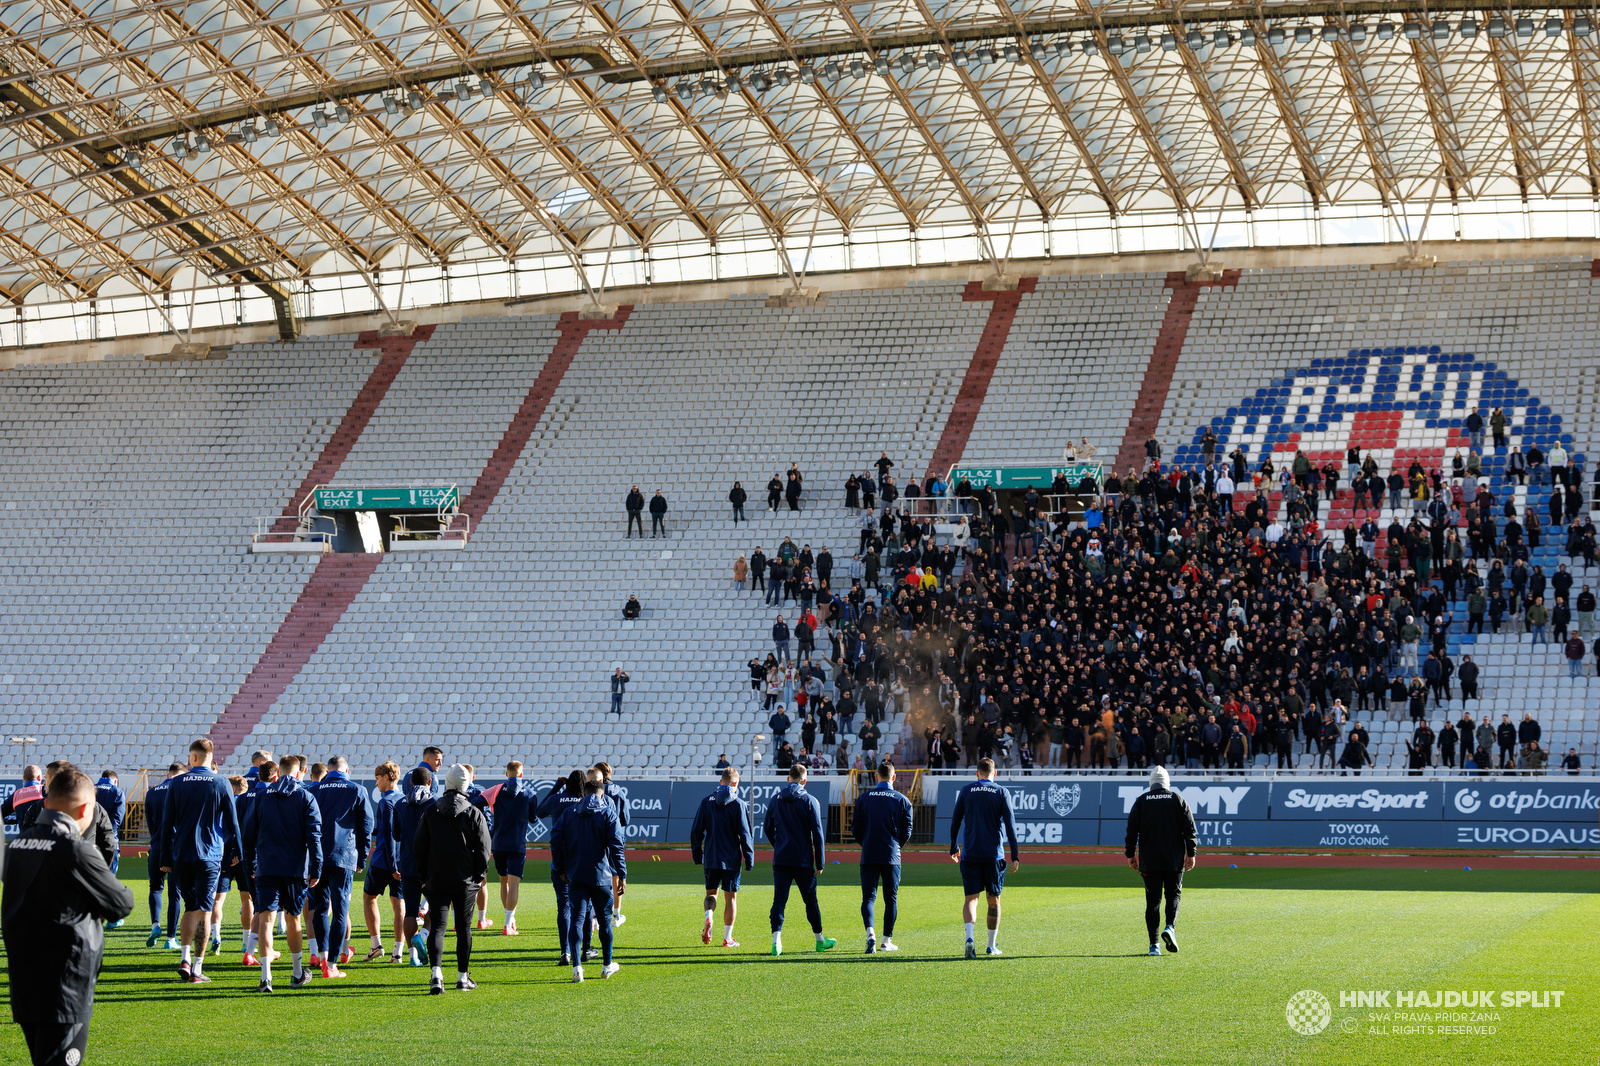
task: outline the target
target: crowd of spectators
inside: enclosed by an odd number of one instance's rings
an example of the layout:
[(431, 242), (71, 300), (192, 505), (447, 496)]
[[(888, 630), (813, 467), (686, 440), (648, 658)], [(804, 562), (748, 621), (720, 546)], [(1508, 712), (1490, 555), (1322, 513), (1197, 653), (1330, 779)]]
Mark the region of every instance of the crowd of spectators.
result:
[[(1142, 767), (1157, 763), (1195, 768), (1316, 767), (1357, 773), (1375, 764), (1365, 715), (1410, 713), (1405, 766), (1544, 769), (1537, 722), (1495, 727), (1472, 717), (1481, 678), (1478, 663), (1449, 655), (1453, 605), (1465, 598), (1469, 632), (1520, 624), (1534, 642), (1551, 631), (1583, 661), (1583, 637), (1593, 632), (1594, 596), (1587, 586), (1571, 601), (1572, 575), (1528, 564), (1541, 526), (1510, 494), (1498, 501), (1487, 479), (1462, 479), (1411, 464), (1413, 510), (1376, 529), (1384, 500), (1364, 455), (1347, 455), (1351, 487), (1341, 491), (1337, 463), (1318, 467), (1299, 452), (1279, 471), (1270, 459), (1247, 472), (1241, 453), (1186, 469), (1164, 467), (1156, 444), (1143, 469), (1090, 486), (1058, 484), (1004, 504), (992, 490), (959, 482), (955, 533), (936, 537), (935, 519), (900, 505), (886, 454), (872, 475), (851, 477), (844, 504), (863, 514), (858, 550), (845, 565), (786, 538), (770, 556), (761, 547), (735, 564), (735, 580), (778, 608), (769, 655), (749, 660), (752, 695), (768, 709), (775, 759), (843, 768), (883, 746), (905, 762), (949, 769), (988, 756), (1005, 766)], [(1595, 531), (1582, 500), (1581, 473), (1563, 451), (1529, 465), (1549, 468), (1572, 555), (1592, 567)], [(1354, 517), (1336, 531), (1321, 526), (1321, 502), (1358, 489)], [(1091, 496), (1082, 512), (1050, 509), (1046, 498), (1068, 492)], [(883, 737), (880, 726), (897, 710), (904, 718), (898, 737)]]

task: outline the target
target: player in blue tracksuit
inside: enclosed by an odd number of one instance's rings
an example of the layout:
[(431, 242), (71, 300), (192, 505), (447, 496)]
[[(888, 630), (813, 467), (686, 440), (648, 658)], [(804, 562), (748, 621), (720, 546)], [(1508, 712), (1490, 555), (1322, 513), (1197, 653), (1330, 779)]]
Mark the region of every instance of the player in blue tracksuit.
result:
[[(96, 801), (106, 812), (110, 820), (117, 847), (113, 853), (110, 865), (111, 872), (115, 874), (119, 866), (120, 852), (120, 840), (126, 812), (126, 798), (119, 786), (117, 774), (111, 770), (104, 770), (95, 785)], [(122, 924), (120, 920), (106, 927), (117, 928)]]
[(152, 864), (174, 874), (185, 912), (179, 925), (183, 954), (178, 970), (181, 981), (197, 983), (210, 982), (201, 972), (209, 934), (210, 918), (226, 845), (239, 839), (232, 789), (227, 779), (213, 770), (213, 742), (201, 737), (189, 745), (189, 770), (171, 779), (164, 805), (162, 829), (152, 842)]
[[(117, 774), (111, 770), (104, 770), (95, 785), (96, 802), (106, 813), (112, 827), (113, 847), (109, 869), (114, 874), (118, 871), (120, 859), (120, 841), (126, 810), (126, 798), (119, 786)], [(106, 930), (118, 929), (124, 924), (121, 918), (105, 925)]]
[(525, 867), (528, 829), (535, 806), (534, 789), (523, 777), (523, 765), (514, 759), (506, 764), (507, 779), (495, 793), (492, 809), (491, 851), (500, 886), (500, 899), (505, 912), (504, 935), (517, 935), (515, 914)]
[(751, 826), (745, 803), (737, 797), (739, 778), (737, 769), (730, 767), (722, 771), (719, 785), (698, 807), (691, 828), (690, 840), (693, 863), (703, 866), (705, 889), (703, 943), (711, 943), (717, 891), (721, 889), (724, 896), (724, 930), (723, 947), (738, 947), (739, 943), (732, 938), (736, 918), (741, 862), (745, 870), (753, 869), (754, 852)]
[(823, 824), (820, 804), (805, 788), (807, 770), (803, 763), (797, 762), (788, 770), (788, 781), (768, 804), (763, 828), (767, 839), (773, 848), (774, 899), (770, 915), (773, 941), (771, 955), (782, 955), (781, 933), (791, 883), (800, 891), (819, 952), (832, 948), (837, 941), (823, 936), (816, 891), (818, 872), (825, 868)]
[[(247, 967), (258, 966), (259, 962), (255, 954), (259, 937), (257, 929), (253, 872), (248, 862), (241, 861), (234, 873), (234, 884), (240, 895), (240, 913), (242, 932), (242, 964)], [(245, 791), (235, 797), (236, 816), (242, 832), (247, 821), (252, 804), (266, 784), (259, 779), (259, 765), (272, 757), (268, 753), (256, 752), (253, 756), (256, 760), (249, 773), (243, 776)]]
[[(901, 847), (909, 840), (912, 826), (912, 806), (909, 799), (894, 789), (895, 770), (891, 763), (884, 761), (876, 768), (877, 786), (859, 793), (852, 814), (852, 835), (861, 846), (860, 869), (862, 892), (861, 912), (867, 936), (865, 952), (871, 955), (879, 950), (891, 952), (899, 950), (892, 939), (898, 908), (898, 892), (901, 876)], [(879, 881), (883, 884), (885, 911), (884, 936), (881, 945), (875, 939), (874, 908)]]
[[(605, 787), (604, 794), (616, 809), (623, 832), (623, 838), (626, 843), (630, 819), (627, 800), (624, 791), (614, 786), (612, 768), (607, 761), (599, 761), (594, 764), (593, 768), (601, 772)], [(613, 928), (619, 927), (626, 922), (626, 917), (621, 908), (622, 899), (619, 893), (613, 900)], [(586, 935), (584, 945), (586, 958), (590, 956), (589, 941)]]
[(379, 915), (378, 899), (386, 892), (390, 894), (394, 962), (400, 962), (405, 941), (402, 932), (401, 888), (399, 877), (394, 868), (392, 829), (392, 811), (402, 794), (396, 786), (399, 775), (398, 766), (390, 760), (375, 768), (375, 777), (378, 795), (374, 808), (374, 826), (368, 863), (363, 885), (363, 911), (371, 946), (364, 961), (377, 961), (383, 958), (382, 924)]
[(995, 763), (986, 757), (979, 760), (976, 771), (979, 779), (963, 787), (958, 793), (951, 824), (950, 855), (960, 866), (964, 892), (963, 919), (966, 938), (965, 958), (976, 958), (974, 938), (977, 899), (981, 893), (987, 896), (988, 955), (1001, 955), (997, 942), (1000, 902), (1006, 872), (1005, 849), (1008, 841), (1013, 874), (1019, 865), (1018, 839), (1008, 793), (994, 781)]
[[(571, 897), (567, 881), (552, 856), (550, 874), (556, 900), (556, 921), (561, 952), (560, 965), (572, 966), (578, 945), (568, 945), (568, 925), (577, 924), (584, 931), (583, 946), (587, 950), (589, 914), (584, 914), (577, 923), (571, 922)], [(570, 808), (582, 802), (585, 771), (573, 770), (563, 782), (559, 781), (540, 799), (535, 813), (538, 818), (550, 819), (552, 835), (555, 823)], [(577, 957), (581, 960), (588, 954), (586, 950)]]
[(411, 771), (409, 792), (394, 805), (391, 814), (391, 834), (394, 868), (400, 874), (405, 916), (405, 935), (411, 946), (410, 959), (412, 966), (424, 966), (423, 957), (427, 950), (426, 939), (419, 927), (419, 919), (423, 882), (427, 872), (418, 865), (414, 852), (416, 833), (424, 815), (435, 802), (432, 774), (426, 766), (420, 766)]
[(311, 892), (315, 944), (320, 949), (323, 977), (344, 977), (338, 967), (349, 932), (349, 896), (355, 873), (363, 870), (373, 826), (372, 804), (365, 787), (349, 780), (347, 759), (335, 755), (313, 796), (321, 811), (323, 854), (323, 870), (319, 883)]
[[(613, 897), (625, 891), (626, 866), (622, 825), (613, 804), (606, 799), (604, 779), (598, 771), (590, 771), (584, 782), (584, 797), (581, 803), (568, 807), (556, 822), (552, 835), (552, 855), (560, 877), (566, 880), (575, 904), (580, 900), (591, 906), (600, 923), (599, 935), (604, 958), (603, 977), (612, 977), (620, 968), (614, 961), (611, 917)], [(583, 908), (574, 904), (570, 909), (568, 944), (577, 942), (581, 934), (575, 922), (585, 921)], [(574, 959), (573, 980), (581, 983), (584, 978), (582, 959)]]
[(185, 770), (182, 764), (173, 761), (167, 769), (166, 778), (147, 788), (144, 805), (145, 821), (151, 837), (151, 851), (148, 864), (148, 901), (151, 920), (151, 929), (146, 941), (146, 947), (153, 947), (162, 936), (162, 920), (163, 887), (166, 883), (170, 889), (166, 903), (166, 949), (175, 950), (180, 946), (177, 937), (179, 895), (169, 874), (163, 871), (154, 859), (155, 842), (163, 824), (164, 806), (171, 779)]
[(415, 769), (425, 769), (429, 772), (430, 790), (432, 797), (436, 800), (442, 795), (444, 788), (440, 767), (443, 763), (443, 752), (441, 748), (434, 746), (429, 746), (424, 749), (421, 760)]
[(263, 786), (248, 806), (248, 820), (243, 829), (243, 852), (253, 874), (259, 918), (261, 976), (258, 991), (272, 993), (272, 928), (279, 913), (284, 916), (293, 967), (291, 987), (305, 987), (313, 972), (304, 966), (301, 917), (307, 891), (316, 887), (323, 872), (323, 823), (321, 809), (311, 795), (292, 774), (280, 775), (278, 765), (269, 759), (260, 764), (257, 777)]
[[(253, 875), (246, 863), (241, 862), (234, 874), (234, 885), (239, 894), (242, 937), (242, 964), (250, 968), (259, 964), (254, 955), (257, 939), (255, 916)], [(235, 803), (237, 819), (242, 831), (250, 802), (260, 790), (259, 767), (261, 763), (273, 758), (272, 752), (258, 750), (251, 753), (251, 766), (242, 776), (245, 783), (244, 793), (236, 794)]]

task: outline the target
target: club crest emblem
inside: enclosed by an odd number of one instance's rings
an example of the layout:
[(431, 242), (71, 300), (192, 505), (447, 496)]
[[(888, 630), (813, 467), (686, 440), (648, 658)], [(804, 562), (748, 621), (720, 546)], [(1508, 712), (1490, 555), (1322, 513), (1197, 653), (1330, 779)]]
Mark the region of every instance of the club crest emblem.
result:
[(1081, 797), (1081, 785), (1052, 785), (1048, 787), (1047, 799), (1052, 810), (1059, 816), (1064, 817), (1071, 813), (1079, 804)]

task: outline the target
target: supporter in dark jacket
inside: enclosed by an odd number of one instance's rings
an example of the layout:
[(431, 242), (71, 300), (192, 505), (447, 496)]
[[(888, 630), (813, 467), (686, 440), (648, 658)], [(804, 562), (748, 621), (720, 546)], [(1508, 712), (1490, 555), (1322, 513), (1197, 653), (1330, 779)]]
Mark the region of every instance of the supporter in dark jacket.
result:
[(637, 485), (633, 485), (625, 499), (625, 506), (627, 517), (627, 530), (625, 538), (632, 535), (633, 530), (637, 528), (640, 536), (643, 537), (642, 516), (645, 505), (645, 500)]
[(664, 519), (668, 510), (668, 503), (661, 491), (657, 490), (650, 501), (649, 508), (652, 519), (652, 531), (651, 538), (655, 539), (658, 533), (664, 538), (666, 534)]

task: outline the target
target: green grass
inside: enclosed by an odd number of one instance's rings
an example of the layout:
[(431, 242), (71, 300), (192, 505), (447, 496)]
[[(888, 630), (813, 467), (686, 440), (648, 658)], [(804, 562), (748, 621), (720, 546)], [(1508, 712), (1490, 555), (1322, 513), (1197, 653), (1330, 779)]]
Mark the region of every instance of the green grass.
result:
[[(452, 1059), (554, 1062), (580, 1056), (621, 1063), (854, 1062), (877, 1058), (921, 1062), (1376, 1064), (1591, 1064), (1600, 1061), (1593, 932), (1600, 924), (1592, 873), (1200, 868), (1186, 878), (1179, 955), (1146, 959), (1141, 893), (1131, 872), (1117, 867), (1024, 867), (1005, 890), (1000, 959), (961, 960), (960, 891), (950, 866), (907, 866), (895, 955), (863, 956), (855, 867), (829, 866), (821, 895), (826, 930), (841, 941), (832, 954), (815, 954), (797, 895), (791, 900), (784, 958), (770, 959), (765, 870), (746, 877), (737, 951), (701, 946), (699, 871), (682, 864), (641, 862), (637, 853), (618, 947), (621, 975), (575, 987), (556, 962), (552, 896), (531, 863), (515, 940), (493, 932), (479, 936), (473, 968), (479, 990), (429, 998), (424, 969), (353, 963), (347, 980), (287, 989), (287, 955), (276, 970), (278, 994), (255, 997), (256, 972), (238, 967), (236, 903), (224, 935), (230, 952), (206, 967), (215, 983), (201, 988), (176, 981), (174, 953), (143, 947), (148, 928), (142, 862), (123, 864), (138, 905), (126, 927), (110, 934), (92, 1033), (91, 1062), (172, 1066), (238, 1057), (248, 1046), (277, 1047), (296, 1061), (356, 1064)], [(1338, 1006), (1341, 989), (1472, 989), (1565, 991), (1561, 1009), (1498, 1008), (1497, 1033), (1469, 1038), (1371, 1033), (1368, 1011)], [(1299, 1036), (1285, 1024), (1285, 1002), (1302, 988), (1319, 990), (1333, 1001), (1333, 1023), (1317, 1036)], [(0, 1062), (27, 1061), (18, 1028), (0, 1027)]]

